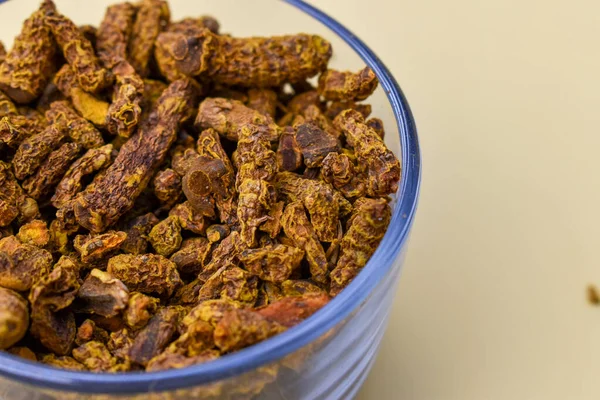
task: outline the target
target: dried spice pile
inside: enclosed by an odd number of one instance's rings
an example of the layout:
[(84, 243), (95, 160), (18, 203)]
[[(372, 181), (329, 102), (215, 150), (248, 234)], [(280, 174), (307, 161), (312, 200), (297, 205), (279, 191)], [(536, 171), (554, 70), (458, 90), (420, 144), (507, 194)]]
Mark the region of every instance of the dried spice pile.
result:
[[(372, 107), (361, 102), (373, 92), (379, 82), (368, 67), (356, 73), (326, 69), (333, 49), (322, 37), (304, 34), (263, 38), (239, 38), (219, 34), (219, 23), (211, 16), (172, 21), (167, 3), (161, 0), (117, 4), (109, 7), (99, 28), (77, 26), (47, 0), (26, 21), (10, 52), (0, 49), (0, 349), (33, 360), (68, 369), (108, 372), (178, 368), (205, 362), (269, 338), (303, 321), (340, 292), (358, 273), (376, 249), (390, 221), (389, 197), (398, 187), (401, 165), (384, 143), (382, 120), (368, 117)], [(320, 74), (316, 88), (306, 80)]]

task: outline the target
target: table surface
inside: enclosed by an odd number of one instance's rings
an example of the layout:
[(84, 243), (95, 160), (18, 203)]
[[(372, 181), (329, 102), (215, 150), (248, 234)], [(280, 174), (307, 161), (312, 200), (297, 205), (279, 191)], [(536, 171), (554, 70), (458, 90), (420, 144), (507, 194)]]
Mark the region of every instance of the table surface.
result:
[(473, 0), (367, 1), (313, 0), (314, 4), (337, 18), (371, 46), (393, 72), (409, 100), (417, 122), (423, 155), (423, 176), (421, 198), (407, 257), (388, 329), (376, 363), (358, 400), (413, 400), (596, 399), (600, 397), (600, 310), (586, 304), (585, 289), (589, 283), (600, 283), (600, 188), (598, 176), (600, 169), (600, 112), (599, 45), (600, 31), (600, 3), (596, 0)]

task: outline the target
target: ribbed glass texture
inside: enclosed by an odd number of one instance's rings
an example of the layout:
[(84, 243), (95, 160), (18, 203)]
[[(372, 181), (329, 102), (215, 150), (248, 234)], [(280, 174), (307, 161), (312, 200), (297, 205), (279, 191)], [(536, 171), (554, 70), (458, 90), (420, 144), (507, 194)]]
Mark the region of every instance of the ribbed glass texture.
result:
[[(385, 329), (405, 253), (408, 236), (417, 204), (421, 168), (417, 135), (410, 109), (395, 80), (381, 61), (363, 42), (333, 19), (299, 0), (278, 1), (274, 0), (169, 0), (173, 19), (208, 14), (215, 16), (221, 23), (223, 31), (239, 36), (277, 35), (298, 32), (317, 33), (332, 42), (335, 51), (330, 66), (339, 69), (357, 70), (368, 63), (380, 79), (380, 88), (366, 101), (372, 105), (373, 115), (382, 119), (386, 130), (385, 141), (402, 161), (402, 182), (393, 203), (394, 210), (390, 226), (380, 246), (364, 269), (345, 290), (321, 310), (301, 324), (269, 340), (212, 362), (183, 369), (152, 373), (96, 374), (60, 370), (23, 360), (0, 351), (0, 400), (102, 400), (117, 399), (140, 400), (235, 399), (350, 399), (354, 397), (369, 372)], [(7, 46), (20, 29), (21, 22), (38, 6), (38, 0), (0, 0), (0, 38)], [(55, 0), (60, 10), (79, 24), (99, 24), (106, 6), (117, 1), (105, 0)], [(402, 40), (395, 38), (400, 52)]]

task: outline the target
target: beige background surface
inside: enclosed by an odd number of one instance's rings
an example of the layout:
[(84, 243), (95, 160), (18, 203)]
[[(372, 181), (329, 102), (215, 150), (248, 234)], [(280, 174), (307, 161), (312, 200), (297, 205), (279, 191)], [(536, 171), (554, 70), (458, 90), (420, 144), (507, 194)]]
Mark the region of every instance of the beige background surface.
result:
[(421, 139), (424, 169), (421, 201), (406, 262), (388, 330), (377, 361), (359, 400), (599, 399), (600, 395), (600, 310), (586, 305), (584, 291), (588, 282), (600, 283), (600, 189), (599, 185), (600, 67), (600, 1), (475, 0), (359, 1), (314, 0), (316, 4), (348, 26), (377, 52), (398, 79), (414, 111)]

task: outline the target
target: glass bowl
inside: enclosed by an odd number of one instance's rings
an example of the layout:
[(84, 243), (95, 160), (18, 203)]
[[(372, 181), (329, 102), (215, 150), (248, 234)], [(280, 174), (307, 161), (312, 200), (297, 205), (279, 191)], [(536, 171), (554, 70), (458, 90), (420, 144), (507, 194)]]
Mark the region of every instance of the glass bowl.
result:
[[(358, 38), (332, 18), (300, 0), (242, 2), (238, 0), (170, 0), (173, 19), (208, 14), (215, 16), (221, 22), (222, 30), (240, 36), (270, 35), (303, 32), (319, 34), (332, 42), (334, 53), (330, 67), (346, 70), (357, 70), (366, 64), (372, 68), (380, 80), (380, 87), (368, 101), (373, 107), (372, 115), (382, 119), (386, 130), (385, 141), (401, 160), (402, 179), (398, 193), (393, 203), (393, 216), (388, 230), (379, 247), (363, 270), (346, 289), (322, 309), (299, 325), (273, 338), (211, 362), (183, 369), (149, 373), (101, 374), (60, 370), (0, 352), (0, 398), (4, 400), (125, 399), (243, 399), (250, 398), (273, 399), (349, 399), (354, 397), (369, 372), (385, 330), (389, 311), (395, 292), (417, 203), (421, 168), (417, 134), (409, 107), (396, 81), (378, 57)], [(39, 0), (0, 0), (0, 38), (8, 47), (20, 30), (22, 21), (39, 5)], [(98, 25), (110, 0), (55, 0), (59, 9), (77, 23)]]

